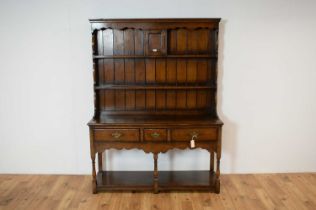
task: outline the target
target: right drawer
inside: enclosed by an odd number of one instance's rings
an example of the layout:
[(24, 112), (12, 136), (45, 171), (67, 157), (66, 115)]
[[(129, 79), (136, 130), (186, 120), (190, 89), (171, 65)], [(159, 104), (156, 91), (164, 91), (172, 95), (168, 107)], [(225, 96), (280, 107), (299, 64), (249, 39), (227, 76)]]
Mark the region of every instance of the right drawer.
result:
[(197, 135), (196, 136), (195, 140), (200, 141), (210, 141), (217, 140), (218, 136), (218, 129), (214, 127), (210, 127), (206, 128), (186, 128), (172, 129), (171, 132), (171, 140), (174, 141), (189, 141), (191, 140), (193, 135)]

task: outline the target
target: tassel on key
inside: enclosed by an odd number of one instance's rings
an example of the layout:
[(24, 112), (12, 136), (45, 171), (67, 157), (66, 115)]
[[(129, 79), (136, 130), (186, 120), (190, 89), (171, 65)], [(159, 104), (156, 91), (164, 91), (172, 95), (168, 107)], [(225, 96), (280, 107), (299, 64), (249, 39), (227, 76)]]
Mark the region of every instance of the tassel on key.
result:
[(193, 139), (191, 139), (190, 144), (190, 146), (192, 149), (195, 148), (195, 140)]
[(198, 133), (196, 132), (192, 132), (191, 135), (192, 137), (190, 143), (190, 147), (191, 149), (195, 148), (195, 139), (198, 137)]

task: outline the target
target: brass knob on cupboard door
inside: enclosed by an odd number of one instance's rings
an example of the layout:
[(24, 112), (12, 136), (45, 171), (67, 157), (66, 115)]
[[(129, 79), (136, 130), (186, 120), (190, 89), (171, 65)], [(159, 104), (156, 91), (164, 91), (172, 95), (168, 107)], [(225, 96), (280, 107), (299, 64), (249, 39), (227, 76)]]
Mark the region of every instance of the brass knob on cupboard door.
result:
[(123, 134), (119, 132), (115, 132), (111, 134), (113, 138), (118, 139), (123, 135)]

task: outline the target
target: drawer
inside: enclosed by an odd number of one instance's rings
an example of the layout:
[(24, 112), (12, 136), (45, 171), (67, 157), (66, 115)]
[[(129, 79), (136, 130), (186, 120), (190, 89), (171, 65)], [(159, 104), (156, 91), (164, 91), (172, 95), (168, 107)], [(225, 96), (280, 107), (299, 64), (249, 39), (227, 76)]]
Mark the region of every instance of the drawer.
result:
[(147, 141), (167, 141), (167, 130), (165, 129), (144, 129), (144, 140)]
[(145, 55), (165, 55), (167, 51), (167, 47), (166, 30), (148, 30), (150, 31), (145, 31), (145, 40), (144, 38), (145, 44)]
[(196, 134), (196, 138), (194, 138), (195, 140), (202, 141), (208, 141), (217, 140), (217, 130), (218, 132), (217, 128), (211, 127), (207, 128), (192, 128), (184, 129), (186, 128), (177, 129), (173, 129), (171, 132), (171, 140), (174, 141), (189, 141), (193, 138), (191, 137)]
[(94, 139), (97, 141), (139, 141), (139, 129), (98, 129), (94, 130)]

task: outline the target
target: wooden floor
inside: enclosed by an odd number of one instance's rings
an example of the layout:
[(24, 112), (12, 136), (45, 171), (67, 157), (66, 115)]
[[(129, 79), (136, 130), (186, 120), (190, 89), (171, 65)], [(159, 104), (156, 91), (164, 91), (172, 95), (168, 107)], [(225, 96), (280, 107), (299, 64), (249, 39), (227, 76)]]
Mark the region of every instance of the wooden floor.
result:
[(256, 175), (223, 175), (221, 179), (222, 180), (221, 195), (204, 192), (175, 192), (155, 194), (149, 193), (133, 193), (129, 192), (115, 193), (101, 193), (94, 196), (91, 192), (91, 180), (90, 176), (68, 176), (46, 175), (0, 175), (0, 209), (33, 209), (98, 209), (111, 209), (115, 210), (124, 209), (130, 209), (134, 210), (141, 209), (147, 210), (152, 209), (160, 209), (164, 210), (169, 209), (183, 210), (198, 209), (249, 209), (253, 210), (260, 209), (311, 209), (316, 210), (316, 173), (303, 174), (278, 174)]

